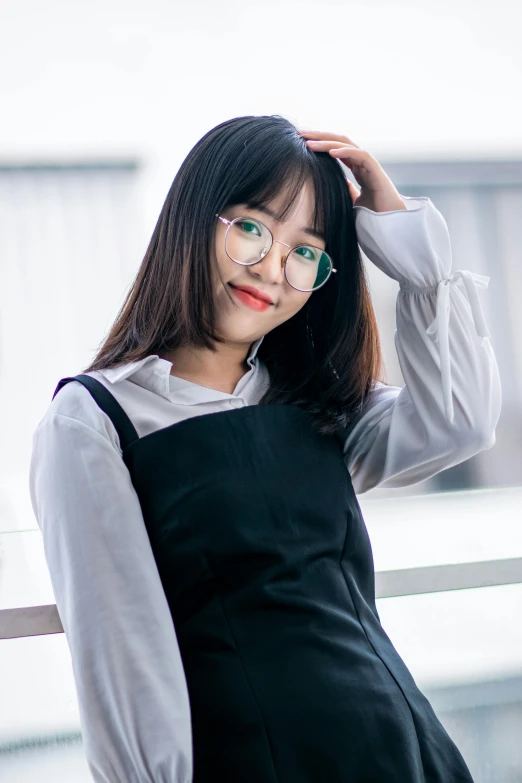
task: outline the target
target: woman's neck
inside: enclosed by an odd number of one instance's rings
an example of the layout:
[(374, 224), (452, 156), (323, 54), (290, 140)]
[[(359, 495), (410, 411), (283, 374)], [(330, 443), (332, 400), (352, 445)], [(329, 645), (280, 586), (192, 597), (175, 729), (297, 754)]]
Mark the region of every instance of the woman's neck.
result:
[(215, 352), (204, 348), (180, 347), (170, 352), (165, 352), (159, 355), (172, 363), (170, 374), (179, 378), (227, 393), (232, 394), (239, 381), (249, 370), (247, 359), (250, 346), (220, 344)]

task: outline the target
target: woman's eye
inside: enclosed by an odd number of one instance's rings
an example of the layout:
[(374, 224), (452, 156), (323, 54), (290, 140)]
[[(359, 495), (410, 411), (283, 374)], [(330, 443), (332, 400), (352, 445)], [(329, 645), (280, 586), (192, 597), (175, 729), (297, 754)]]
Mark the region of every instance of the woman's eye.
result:
[(257, 236), (261, 236), (258, 225), (250, 221), (239, 221), (238, 223), (242, 230), (246, 233), (253, 234)]
[(306, 259), (314, 261), (316, 260), (316, 255), (315, 249), (306, 246), (302, 246), (296, 249), (296, 253)]

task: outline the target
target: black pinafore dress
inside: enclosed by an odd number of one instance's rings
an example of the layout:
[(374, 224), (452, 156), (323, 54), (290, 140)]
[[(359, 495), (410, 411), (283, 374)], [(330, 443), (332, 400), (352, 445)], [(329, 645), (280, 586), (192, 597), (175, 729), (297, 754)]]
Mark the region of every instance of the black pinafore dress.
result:
[(374, 566), (369, 538), (337, 437), (317, 434), (305, 409), (292, 405), (252, 405), (240, 409), (200, 415), (139, 437), (126, 413), (104, 385), (86, 374), (61, 379), (55, 392), (72, 379), (81, 382), (112, 421), (119, 435), (122, 455), (139, 498), (145, 522), (177, 634), (190, 698), (195, 783), (473, 783), (469, 769), (382, 627), (375, 603)]

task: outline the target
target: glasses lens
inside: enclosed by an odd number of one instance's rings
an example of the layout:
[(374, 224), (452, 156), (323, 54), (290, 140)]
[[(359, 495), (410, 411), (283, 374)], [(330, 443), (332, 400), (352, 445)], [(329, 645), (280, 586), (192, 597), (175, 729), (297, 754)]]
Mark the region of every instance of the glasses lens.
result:
[(260, 260), (269, 252), (272, 242), (272, 238), (268, 229), (259, 221), (249, 218), (241, 218), (230, 225), (226, 238), (226, 250), (228, 255), (235, 261), (241, 264), (249, 264), (254, 263)]
[(333, 265), (331, 260), (328, 254), (320, 249), (307, 245), (303, 245), (292, 250), (288, 257), (286, 267), (286, 274), (288, 282), (293, 286), (301, 290), (311, 291), (323, 284), (329, 276)]

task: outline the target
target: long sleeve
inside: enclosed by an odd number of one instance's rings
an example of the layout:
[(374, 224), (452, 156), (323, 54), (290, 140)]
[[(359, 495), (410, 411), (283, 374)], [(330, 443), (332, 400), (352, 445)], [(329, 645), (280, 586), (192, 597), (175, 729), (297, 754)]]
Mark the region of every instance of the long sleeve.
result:
[(498, 368), (481, 308), (477, 287), (486, 288), (490, 279), (461, 269), (451, 274), (452, 262), (450, 240), (446, 222), (428, 197), (402, 197), (407, 209), (378, 213), (363, 207), (356, 207), (356, 231), (359, 244), (371, 262), (399, 283), (396, 311), (395, 345), (405, 384), (402, 388), (376, 382), (360, 414), (344, 433), (344, 456), (356, 492), (361, 493), (375, 487), (400, 487), (424, 480), (495, 445), (495, 429), (501, 409), (501, 388)]
[[(139, 502), (120, 452), (105, 431), (107, 418), (93, 402), (88, 416), (97, 423), (97, 430), (80, 420), (56, 413), (46, 415), (33, 435), (33, 449), (30, 468), (30, 495), (36, 519), (43, 535), (45, 553), (58, 608), (71, 653), (86, 758), (95, 781), (99, 783), (188, 783), (192, 781), (192, 743), (188, 694), (175, 630), (148, 538)], [(87, 391), (81, 387), (85, 400), (90, 399)]]

